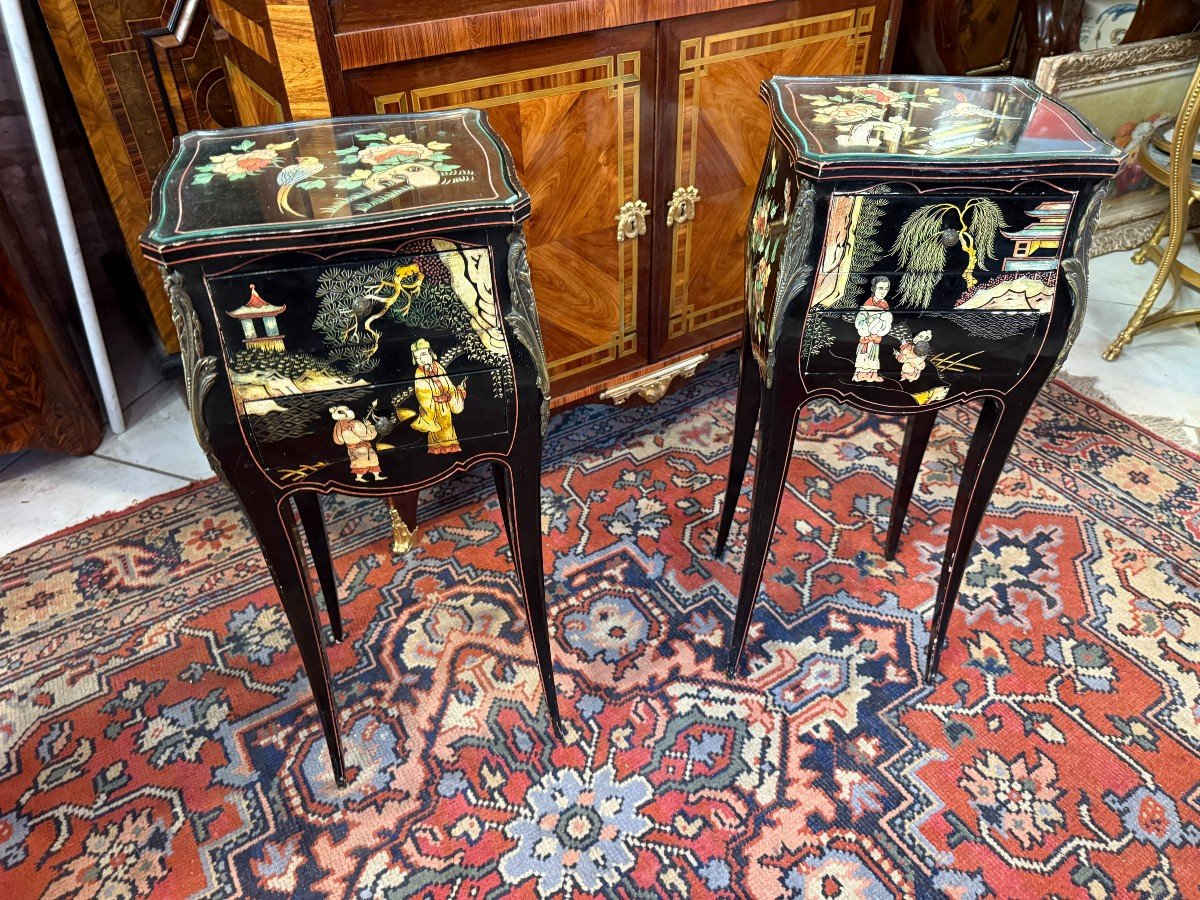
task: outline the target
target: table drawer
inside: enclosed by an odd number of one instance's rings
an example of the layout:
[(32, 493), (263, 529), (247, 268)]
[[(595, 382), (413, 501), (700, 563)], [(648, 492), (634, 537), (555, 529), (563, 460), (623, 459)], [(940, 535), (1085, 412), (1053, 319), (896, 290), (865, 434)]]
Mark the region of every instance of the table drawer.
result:
[(872, 278), (885, 275), (890, 281), (887, 299), (890, 305), (918, 309), (953, 309), (967, 303), (975, 293), (999, 290), (1005, 281), (1019, 275), (1053, 280), (1058, 272), (1074, 209), (1074, 194), (1046, 189), (1040, 192), (980, 196), (882, 191), (832, 195), (810, 303), (819, 309), (858, 305), (871, 293)]
[(1033, 359), (1050, 318), (1047, 314), (1035, 312), (998, 312), (983, 310), (941, 311), (877, 310), (863, 308), (811, 312), (805, 325), (800, 364), (804, 374), (841, 376), (847, 386), (863, 385), (896, 390), (899, 402), (921, 404), (938, 401), (952, 394), (985, 386), (1001, 389), (1015, 382)]
[(304, 367), (329, 380), (392, 382), (411, 376), (413, 344), (421, 339), (441, 345), (442, 351), (469, 357), (479, 369), (506, 364), (508, 349), (496, 300), (491, 256), (485, 248), (461, 248), (440, 239), (413, 241), (414, 252), (354, 262), (263, 269), (207, 278), (207, 283), (222, 334), (225, 357), (231, 371), (246, 372), (262, 366), (300, 371)]
[(443, 240), (414, 241), (414, 252), (348, 263), (266, 268), (208, 278), (207, 286), (218, 318), (227, 373), (242, 428), (261, 465), (281, 482), (317, 481), (344, 484), (418, 481), (477, 451), (506, 449), (515, 407), (514, 373), (495, 293), (491, 257), (486, 249), (462, 248)]
[[(380, 481), (410, 483), (418, 473), (436, 470), (485, 450), (505, 450), (512, 427), (511, 371), (460, 367), (452, 363), (441, 374), (380, 384), (365, 383), (340, 389), (298, 393), (278, 392), (269, 383), (247, 390), (245, 385), (234, 385), (235, 399), (247, 434), (263, 467), (284, 484), (312, 480), (349, 484)], [(270, 396), (260, 396), (260, 387), (271, 390)]]

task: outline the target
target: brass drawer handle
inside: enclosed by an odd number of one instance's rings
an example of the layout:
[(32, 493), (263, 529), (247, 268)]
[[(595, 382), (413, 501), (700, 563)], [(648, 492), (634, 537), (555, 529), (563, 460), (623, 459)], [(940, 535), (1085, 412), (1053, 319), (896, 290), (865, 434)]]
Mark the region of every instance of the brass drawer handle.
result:
[(616, 217), (617, 227), (617, 241), (621, 242), (628, 239), (635, 239), (646, 232), (645, 218), (648, 211), (648, 206), (644, 200), (632, 200), (625, 203)]
[(676, 188), (668, 205), (666, 222), (668, 227), (687, 222), (695, 218), (695, 212), (696, 204), (701, 198), (696, 187), (690, 186)]

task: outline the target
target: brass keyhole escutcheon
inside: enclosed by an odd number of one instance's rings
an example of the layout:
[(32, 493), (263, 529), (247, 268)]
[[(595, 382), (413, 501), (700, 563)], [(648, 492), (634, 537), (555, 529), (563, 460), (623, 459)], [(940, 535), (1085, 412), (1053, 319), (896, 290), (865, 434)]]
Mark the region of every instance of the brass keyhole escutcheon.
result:
[(701, 199), (698, 191), (695, 186), (676, 188), (668, 204), (667, 215), (667, 226), (671, 227), (677, 224), (682, 224), (695, 218), (696, 204)]
[(621, 242), (628, 239), (635, 239), (646, 232), (645, 219), (649, 209), (647, 204), (643, 200), (627, 201), (621, 208), (616, 218), (617, 226), (617, 241)]

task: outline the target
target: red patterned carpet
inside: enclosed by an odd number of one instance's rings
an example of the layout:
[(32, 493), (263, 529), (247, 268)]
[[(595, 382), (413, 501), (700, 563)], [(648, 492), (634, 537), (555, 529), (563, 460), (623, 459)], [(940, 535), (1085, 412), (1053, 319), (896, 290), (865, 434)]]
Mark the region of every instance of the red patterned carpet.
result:
[(1200, 463), (1059, 386), (1049, 389), (1023, 433), (987, 519), (935, 689), (914, 679), (970, 417), (952, 412), (938, 424), (898, 561), (885, 563), (881, 550), (901, 425), (823, 403), (806, 415), (743, 679), (720, 673), (739, 569), (744, 507), (727, 561), (710, 558), (732, 419), (732, 360), (726, 359), (656, 407), (642, 410), (587, 408), (557, 419), (547, 446), (543, 502), (555, 650), (567, 741), (550, 740), (496, 504), (482, 477), (430, 497), (421, 547), (398, 568), (387, 551), (382, 503), (336, 501), (329, 509), (352, 640), (331, 650), (353, 780), (345, 792), (332, 786), (314, 707), (261, 560), (226, 490), (203, 485), (43, 542), (0, 561), (0, 897), (498, 897), (1001, 898), (1200, 897)]

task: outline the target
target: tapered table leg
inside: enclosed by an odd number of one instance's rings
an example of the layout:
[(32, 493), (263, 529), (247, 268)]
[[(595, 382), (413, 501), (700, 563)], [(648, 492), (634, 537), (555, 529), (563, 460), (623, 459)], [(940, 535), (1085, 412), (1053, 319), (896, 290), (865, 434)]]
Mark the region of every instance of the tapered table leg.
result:
[(743, 483), (758, 416), (762, 389), (761, 376), (757, 363), (753, 357), (748, 334), (744, 330), (741, 348), (739, 379), (729, 470), (715, 546), (715, 556), (723, 556)]
[(316, 568), (324, 602), (334, 641), (341, 642), (345, 636), (337, 589), (337, 582), (319, 497), (316, 493), (303, 491), (293, 495), (299, 516)]
[(499, 498), (508, 511), (504, 518), (514, 561), (526, 606), (527, 617), (540, 676), (553, 728), (557, 736), (562, 737), (562, 728), (553, 676), (553, 667), (546, 606), (541, 533), (541, 484), (539, 463), (540, 447), (530, 454), (527, 462), (508, 460), (494, 464), (504, 484)]
[(731, 675), (737, 671), (752, 617), (786, 481), (799, 409), (803, 402), (801, 398), (792, 403), (782, 402), (768, 393), (764, 396), (760, 430), (759, 452), (756, 467), (742, 576), (734, 625), (730, 637), (727, 670)]
[(983, 401), (981, 413), (967, 453), (952, 515), (947, 544), (937, 590), (924, 675), (927, 682), (932, 681), (938, 672), (941, 655), (949, 624), (980, 523), (1010, 452), (1028, 411), (1028, 405), (1007, 408), (998, 400), (989, 397)]
[(279, 507), (265, 504), (244, 504), (245, 511), (259, 543), (296, 641), (312, 690), (324, 731), (334, 776), (340, 787), (346, 784), (344, 754), (341, 746), (336, 705), (332, 690), (330, 670), (319, 632), (316, 609), (309, 588), (308, 575)]
[(908, 417), (902, 447), (900, 453), (898, 471), (891, 509), (889, 527), (886, 543), (885, 556), (889, 561), (895, 558), (912, 493), (937, 415), (936, 411), (915, 414)]

